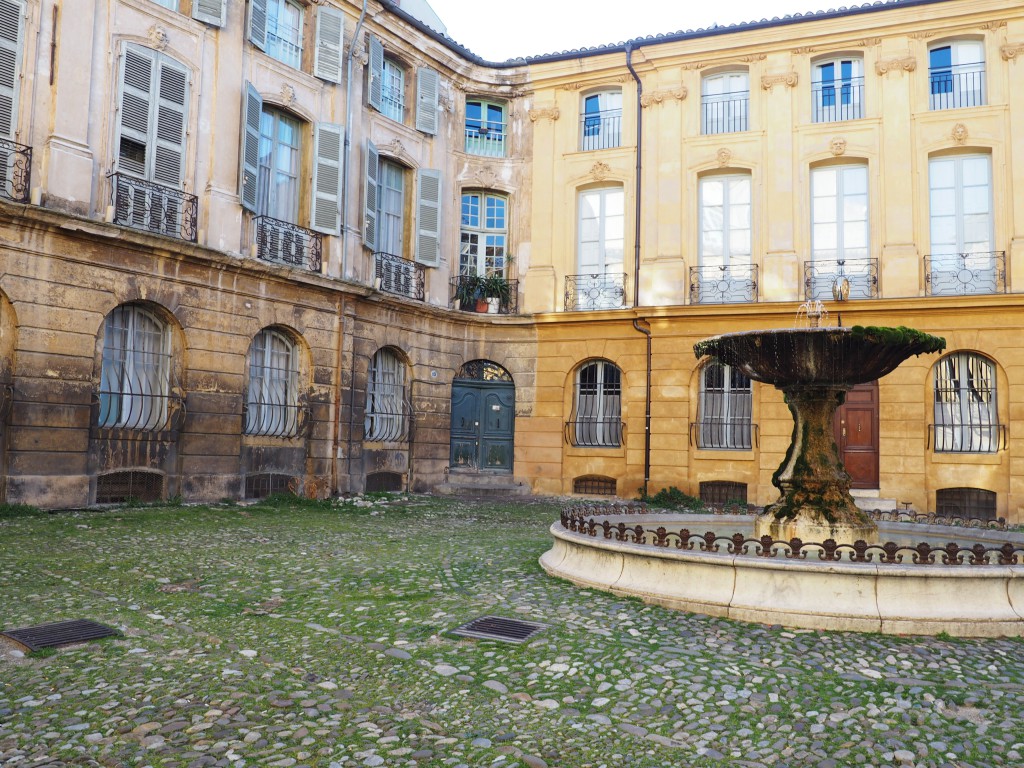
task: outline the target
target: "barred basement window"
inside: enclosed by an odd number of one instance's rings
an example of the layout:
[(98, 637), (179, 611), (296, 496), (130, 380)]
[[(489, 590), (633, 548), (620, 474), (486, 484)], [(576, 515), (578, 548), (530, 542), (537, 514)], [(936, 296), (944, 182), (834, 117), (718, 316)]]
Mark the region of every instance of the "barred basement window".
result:
[(381, 472), (371, 473), (366, 476), (365, 487), (365, 491), (369, 493), (376, 492), (399, 492), (403, 490), (403, 477), (401, 473), (381, 471)]
[(979, 518), (985, 520), (996, 520), (996, 493), (983, 489), (967, 487), (956, 487), (936, 490), (936, 513), (941, 516), (968, 518)]
[(573, 482), (573, 493), (575, 494), (616, 496), (617, 488), (617, 481), (612, 478), (594, 475), (588, 475), (575, 478)]
[(280, 473), (258, 473), (245, 476), (245, 499), (258, 499), (281, 493), (294, 493), (298, 486), (298, 479), (289, 475)]
[(97, 476), (95, 504), (126, 503), (130, 501), (150, 502), (161, 501), (164, 497), (164, 475), (158, 472), (149, 470), (123, 470)]
[(747, 485), (743, 483), (724, 481), (705, 481), (699, 483), (699, 499), (706, 504), (716, 506), (723, 506), (733, 503), (747, 504)]

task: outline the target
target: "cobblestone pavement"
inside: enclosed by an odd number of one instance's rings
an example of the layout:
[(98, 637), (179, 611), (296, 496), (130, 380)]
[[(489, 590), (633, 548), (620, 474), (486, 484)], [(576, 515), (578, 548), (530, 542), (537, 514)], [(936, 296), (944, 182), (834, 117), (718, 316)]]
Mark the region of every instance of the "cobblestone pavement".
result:
[[(85, 617), (119, 627), (123, 636), (26, 656), (10, 643), (0, 643), (0, 766), (293, 766), (634, 767), (721, 766), (1020, 766), (1024, 760), (1024, 641), (968, 640), (793, 631), (669, 611), (552, 580), (537, 565), (559, 506), (558, 500), (493, 502), (412, 497), (372, 503), (143, 508), (51, 514), (0, 513), (0, 628)], [(550, 626), (524, 645), (460, 639), (446, 631), (487, 613), (534, 620)]]

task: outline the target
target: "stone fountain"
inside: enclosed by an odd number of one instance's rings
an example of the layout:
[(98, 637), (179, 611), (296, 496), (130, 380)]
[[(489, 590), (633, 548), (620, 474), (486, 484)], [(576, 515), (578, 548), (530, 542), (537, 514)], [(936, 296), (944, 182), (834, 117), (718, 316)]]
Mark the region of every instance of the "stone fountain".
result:
[(754, 533), (785, 541), (797, 537), (805, 541), (822, 541), (831, 538), (841, 542), (876, 541), (878, 528), (872, 519), (857, 507), (850, 493), (850, 478), (840, 460), (833, 436), (833, 416), (853, 386), (884, 377), (911, 356), (942, 351), (946, 340), (904, 327), (817, 327), (817, 321), (822, 315), (820, 302), (803, 308), (810, 320), (810, 327), (732, 333), (709, 338), (694, 345), (696, 357), (710, 356), (738, 370), (751, 379), (772, 385), (783, 392), (794, 421), (792, 439), (785, 458), (771, 480), (782, 495), (758, 517)]

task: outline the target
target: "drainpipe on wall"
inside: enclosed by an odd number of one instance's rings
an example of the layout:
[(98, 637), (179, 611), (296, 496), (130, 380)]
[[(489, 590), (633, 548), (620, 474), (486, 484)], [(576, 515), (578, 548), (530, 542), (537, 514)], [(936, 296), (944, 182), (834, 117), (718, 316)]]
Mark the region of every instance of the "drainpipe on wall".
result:
[[(636, 112), (636, 145), (634, 236), (634, 310), (639, 306), (641, 213), (642, 171), (642, 118), (643, 112), (641, 100), (643, 91), (642, 82), (632, 64), (633, 45), (630, 41), (625, 44), (626, 65), (637, 85)], [(644, 474), (643, 495), (647, 496), (650, 477), (651, 434), (651, 382), (652, 360), (652, 338), (649, 324), (641, 325), (640, 319), (633, 319), (633, 328), (646, 336), (645, 418), (644, 449)]]
[(344, 127), (344, 157), (342, 171), (342, 182), (341, 186), (342, 196), (340, 209), (341, 215), (341, 278), (346, 280), (348, 263), (348, 225), (349, 173), (351, 158), (352, 96), (351, 98), (352, 84), (353, 58), (356, 51), (356, 45), (367, 11), (368, 0), (363, 0), (361, 12), (352, 39), (347, 58), (346, 71), (346, 113)]

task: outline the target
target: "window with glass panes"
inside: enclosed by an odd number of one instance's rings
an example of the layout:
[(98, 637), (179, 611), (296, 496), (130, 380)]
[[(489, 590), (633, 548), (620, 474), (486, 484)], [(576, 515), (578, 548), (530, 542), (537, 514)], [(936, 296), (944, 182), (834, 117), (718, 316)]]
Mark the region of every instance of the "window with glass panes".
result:
[(995, 291), (997, 286), (995, 256), (991, 171), (991, 158), (987, 155), (954, 155), (934, 158), (929, 161), (929, 188), (931, 253), (930, 258), (931, 281), (930, 290), (935, 294), (989, 293)]
[(980, 453), (995, 452), (999, 445), (999, 426), (996, 391), (996, 367), (990, 359), (976, 353), (958, 352), (944, 357), (935, 365), (934, 388), (934, 443), (936, 452), (963, 452)]
[(701, 378), (698, 423), (698, 444), (701, 449), (717, 449), (749, 450), (751, 446), (751, 436), (752, 392), (750, 379), (733, 367), (716, 363), (709, 363), (701, 370)]
[(459, 274), (475, 276), (505, 275), (506, 267), (507, 225), (507, 200), (504, 196), (479, 192), (467, 192), (462, 195)]
[(266, 53), (276, 59), (295, 68), (300, 68), (302, 55), (302, 32), (303, 16), (301, 6), (290, 0), (267, 0), (266, 43)]
[(930, 109), (935, 110), (977, 106), (985, 105), (985, 71), (984, 48), (981, 41), (967, 40), (937, 45), (929, 49), (929, 81)]
[(725, 72), (707, 76), (702, 79), (702, 109), (701, 132), (705, 135), (748, 131), (749, 80), (748, 72)]
[(302, 122), (278, 110), (264, 108), (260, 120), (257, 211), (259, 215), (264, 215), (290, 223), (298, 223), (299, 203), (301, 143)]
[(381, 113), (401, 123), (404, 118), (404, 70), (392, 59), (384, 58), (383, 63), (381, 93)]
[(700, 183), (700, 257), (702, 266), (712, 266), (749, 265), (751, 261), (751, 181), (749, 174), (731, 174), (702, 177)]
[(576, 375), (576, 388), (570, 425), (567, 433), (572, 445), (587, 447), (616, 447), (621, 445), (622, 435), (621, 402), (621, 370), (611, 362), (599, 360), (587, 363), (579, 368)]
[(465, 151), (472, 154), (502, 158), (505, 154), (505, 130), (504, 109), (503, 105), (476, 100), (466, 100)]
[(170, 391), (171, 353), (171, 340), (168, 326), (154, 314), (137, 305), (120, 305), (105, 317), (99, 400), (98, 427), (153, 431), (164, 428), (167, 422)]
[(297, 429), (297, 364), (295, 347), (291, 339), (281, 332), (273, 329), (264, 329), (255, 336), (250, 346), (249, 359), (249, 379), (244, 434), (281, 437), (295, 436)]
[(813, 100), (813, 122), (830, 122), (857, 119), (863, 116), (862, 109), (863, 87), (863, 71), (861, 59), (844, 58), (818, 62), (814, 68), (814, 78), (811, 84)]
[(403, 256), (403, 238), (404, 189), (405, 171), (403, 167), (391, 161), (381, 159), (378, 174), (377, 215), (377, 251), (397, 256)]

